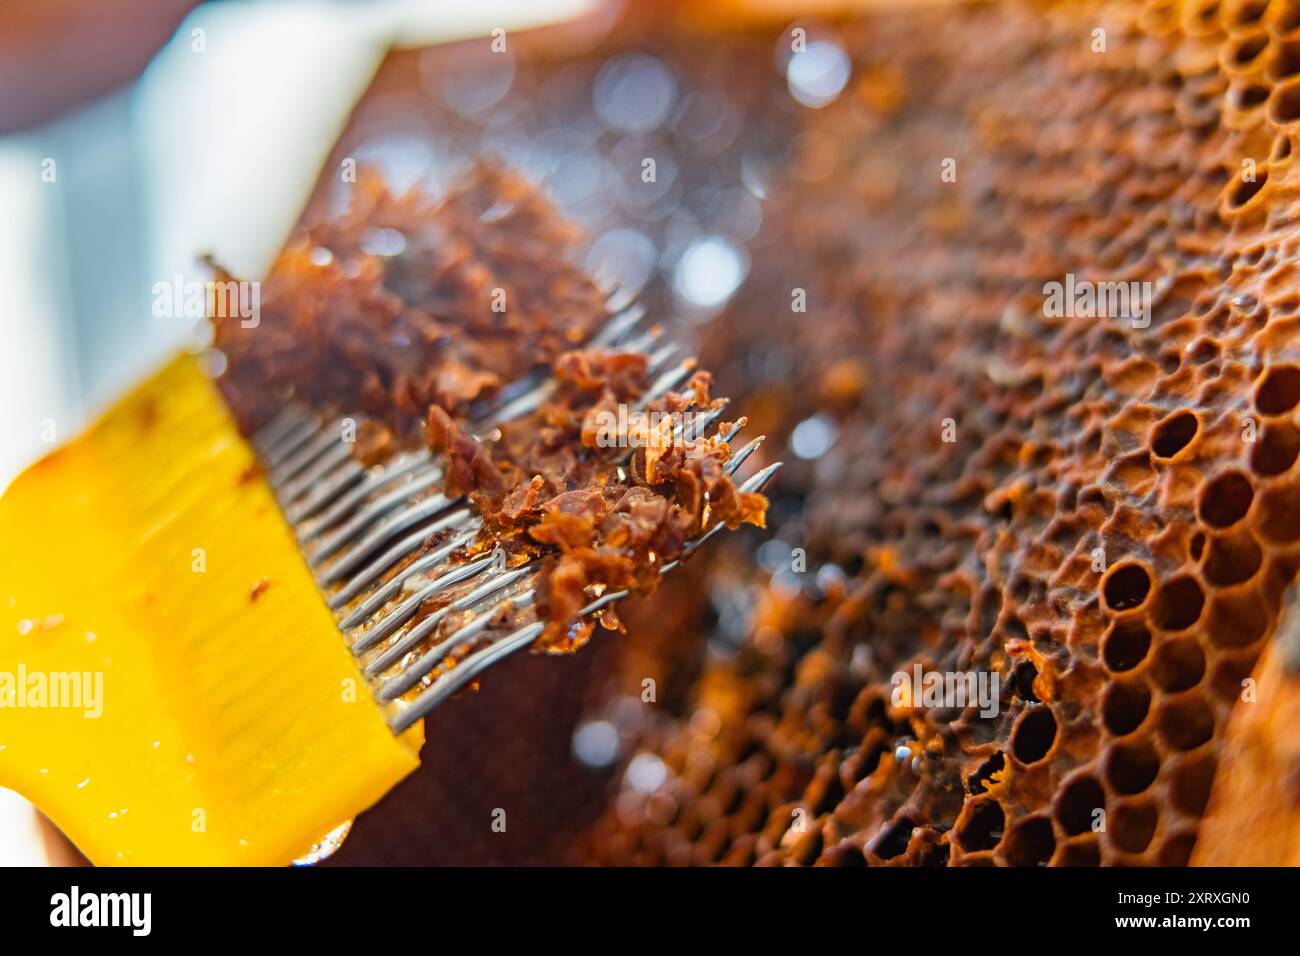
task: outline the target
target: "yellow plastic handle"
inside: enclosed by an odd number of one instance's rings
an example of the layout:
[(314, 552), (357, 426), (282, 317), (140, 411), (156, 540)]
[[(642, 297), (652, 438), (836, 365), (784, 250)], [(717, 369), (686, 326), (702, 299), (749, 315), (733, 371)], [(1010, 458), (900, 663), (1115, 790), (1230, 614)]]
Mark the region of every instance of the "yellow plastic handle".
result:
[(317, 839), (374, 803), (417, 765), (421, 730), (396, 739), (357, 670), (244, 440), (235, 429), (216, 390), (189, 356), (179, 356), (115, 406), (85, 434), (30, 467), (0, 497), (0, 783), (30, 798), (97, 864), (285, 864), (301, 856)]

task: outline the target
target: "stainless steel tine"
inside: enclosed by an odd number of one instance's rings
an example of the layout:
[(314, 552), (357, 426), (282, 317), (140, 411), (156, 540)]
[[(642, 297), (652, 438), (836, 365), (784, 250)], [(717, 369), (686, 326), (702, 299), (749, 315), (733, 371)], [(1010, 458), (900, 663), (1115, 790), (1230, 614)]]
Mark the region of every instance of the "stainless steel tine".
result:
[(286, 507), (286, 515), (292, 524), (298, 524), (314, 516), (319, 510), (338, 498), (346, 489), (363, 478), (366, 473), (365, 467), (355, 459), (351, 459), (336, 471), (324, 479), (317, 485), (301, 500)]
[[(640, 399), (639, 404), (643, 407), (656, 400), (666, 394), (695, 370), (692, 364), (687, 362), (682, 362), (660, 376), (650, 385)], [(665, 348), (675, 351), (676, 346), (668, 346)], [(653, 355), (651, 359), (652, 365), (655, 360)]]
[(475, 589), (469, 594), (436, 611), (405, 631), (399, 639), (366, 664), (363, 669), (365, 676), (372, 679), (379, 676), (426, 639), (449, 613), (471, 609), (493, 595), (507, 588), (521, 578), (536, 571), (537, 563), (531, 563), (499, 573)]
[[(775, 462), (756, 473), (740, 485), (739, 490), (746, 493), (762, 490), (774, 475), (782, 466), (783, 462)], [(723, 523), (717, 523), (701, 536), (686, 543), (684, 547), (684, 553), (688, 556), (698, 550), (702, 545), (725, 527)], [(681, 564), (681, 559), (663, 565), (661, 569), (661, 575)]]
[(416, 614), (423, 603), (454, 585), (474, 577), (492, 565), (492, 556), (488, 555), (460, 565), (455, 565), (437, 578), (420, 588), (403, 600), (370, 628), (362, 632), (351, 644), (354, 653), (362, 652), (374, 646), (396, 631), (399, 627)]
[[(392, 701), (413, 687), (435, 668), (456, 648), (476, 638), (486, 629), (497, 614), (499, 606), (486, 609), (470, 622), (457, 630), (421, 655), (418, 659), (397, 674), (382, 682), (375, 694), (380, 701)], [(507, 598), (505, 603), (509, 603), (517, 611), (532, 604), (535, 594), (531, 589), (522, 594)]]
[(349, 461), (353, 460), (351, 447), (340, 439), (337, 444), (330, 448), (310, 466), (291, 481), (285, 484), (281, 493), (280, 499), (286, 508), (319, 482), (330, 472)]
[(408, 705), (399, 708), (390, 721), (390, 726), (395, 733), (402, 733), (488, 668), (508, 656), (532, 644), (544, 630), (544, 624), (536, 621), (469, 655), (454, 668), (436, 679)]
[[(584, 618), (630, 595), (630, 590), (608, 592), (578, 611), (577, 618)], [(762, 489), (783, 464), (778, 461), (757, 473), (741, 485), (739, 491), (750, 492)], [(719, 522), (698, 538), (686, 543), (684, 550), (686, 556), (692, 554), (707, 541), (722, 530), (726, 526)], [(682, 558), (662, 565), (659, 572), (661, 576), (680, 566)], [(752, 444), (756, 447), (759, 440)]]
[(382, 469), (372, 472), (361, 484), (347, 492), (313, 520), (307, 534), (328, 527), (347, 516), (352, 510), (387, 485), (406, 477), (431, 461), (431, 454), (427, 451), (420, 451), (401, 457)]
[(646, 314), (645, 306), (637, 302), (633, 302), (616, 312), (613, 316), (595, 336), (590, 340), (589, 345), (593, 347), (602, 348), (614, 345), (627, 333), (637, 326), (644, 318)]
[(372, 593), (341, 621), (339, 625), (342, 630), (349, 630), (369, 619), (391, 600), (403, 591), (406, 582), (412, 577), (434, 569), (448, 559), (456, 550), (469, 544), (475, 535), (472, 531), (457, 535), (431, 552), (411, 563)]
[(339, 419), (329, 423), (319, 430), (317, 434), (284, 459), (282, 463), (272, 468), (268, 478), (274, 486), (282, 486), (322, 455), (333, 445), (341, 440), (340, 433), (341, 425)]
[(298, 540), (306, 547), (321, 538), (312, 550), (312, 559), (316, 561), (333, 553), (345, 543), (386, 514), (431, 488), (442, 476), (436, 467), (422, 471), (412, 472), (409, 481), (390, 492), (367, 502), (335, 529), (330, 530), (322, 523), (303, 533)]
[[(420, 528), (391, 546), (357, 572), (327, 603), (333, 609), (340, 608), (371, 584), (381, 575), (404, 558), (414, 553), (430, 536), (451, 528), (467, 531), (478, 527), (479, 518), (466, 506), (444, 515), (429, 525)], [(336, 577), (326, 573), (317, 578), (323, 586), (335, 584), (345, 573)]]
[[(489, 410), (473, 424), (471, 431), (481, 434), (498, 425), (525, 415), (539, 407), (555, 390), (556, 384), (552, 377), (547, 376), (534, 387), (518, 395), (513, 395)], [(620, 305), (616, 300), (620, 293), (615, 292), (606, 303), (613, 313), (598, 333), (587, 342), (585, 347), (607, 347), (615, 345), (624, 335), (639, 324), (646, 314), (645, 306), (631, 299), (626, 305)]]
[(263, 458), (283, 440), (293, 430), (310, 419), (309, 412), (294, 404), (282, 411), (260, 429), (251, 442), (254, 448)]
[[(329, 566), (321, 571), (321, 583), (332, 583), (356, 568), (377, 549), (395, 535), (454, 506), (459, 501), (437, 494), (421, 500), (400, 511), (391, 514), (381, 520)], [(316, 567), (319, 563), (319, 558), (313, 557), (310, 562)], [(322, 554), (320, 558), (329, 556)]]
[(319, 420), (312, 416), (306, 415), (297, 423), (262, 453), (263, 464), (269, 471), (282, 463), (316, 433), (319, 428)]

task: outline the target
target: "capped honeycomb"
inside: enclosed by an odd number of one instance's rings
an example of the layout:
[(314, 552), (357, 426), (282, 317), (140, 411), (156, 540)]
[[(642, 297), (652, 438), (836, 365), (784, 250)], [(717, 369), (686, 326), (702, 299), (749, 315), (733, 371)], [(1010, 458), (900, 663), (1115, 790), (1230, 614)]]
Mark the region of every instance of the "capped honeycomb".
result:
[[(726, 312), (706, 327), (703, 359), (791, 460), (771, 509), (777, 544), (763, 548), (769, 576), (716, 569), (711, 587), (731, 595), (719, 622), (740, 637), (717, 639), (682, 703), (643, 722), (621, 791), (582, 842), (587, 860), (600, 863), (1013, 865), (1186, 864), (1217, 773), (1225, 726), (1276, 626), (1284, 592), (1300, 567), (1300, 229), (1294, 139), (1300, 129), (1300, 3), (1258, 0), (1141, 3), (961, 4), (886, 11), (839, 24), (805, 24), (808, 38), (844, 51), (852, 79), (829, 103), (802, 111), (768, 199), (749, 279)], [(998, 675), (998, 708), (925, 706), (894, 694), (894, 674), (921, 670)], [(1134, 290), (1126, 310), (1052, 306), (1053, 285)], [(769, 51), (789, 41), (773, 29)]]

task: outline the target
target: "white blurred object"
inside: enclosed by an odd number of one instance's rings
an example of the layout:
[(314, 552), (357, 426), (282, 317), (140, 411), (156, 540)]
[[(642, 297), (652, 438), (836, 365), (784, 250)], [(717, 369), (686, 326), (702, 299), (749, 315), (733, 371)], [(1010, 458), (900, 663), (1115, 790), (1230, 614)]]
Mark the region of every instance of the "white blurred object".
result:
[[(242, 278), (260, 279), (292, 229), (348, 116), (389, 49), (493, 35), (494, 30), (516, 31), (585, 16), (610, 4), (597, 0), (489, 0), (457, 5), (406, 0), (357, 3), (326, 0), (263, 0), (236, 4), (204, 4), (192, 12), (131, 91), (119, 91), (33, 131), (0, 139), (0, 285), (8, 297), (0, 325), (6, 343), (0, 361), (0, 489), (26, 464), (50, 448), (41, 440), (44, 423), (52, 419), (60, 443), (80, 429), (90, 416), (180, 345), (193, 341), (200, 323), (189, 317), (155, 318), (152, 311), (154, 283), (208, 279), (199, 257), (207, 252)], [(57, 180), (42, 182), (42, 161), (55, 160)]]

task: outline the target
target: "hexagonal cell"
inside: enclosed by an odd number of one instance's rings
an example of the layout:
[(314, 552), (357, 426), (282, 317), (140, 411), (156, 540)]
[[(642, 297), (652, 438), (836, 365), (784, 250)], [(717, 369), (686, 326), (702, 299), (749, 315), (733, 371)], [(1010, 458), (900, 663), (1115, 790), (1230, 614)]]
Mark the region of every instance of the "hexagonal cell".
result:
[(1259, 518), (1257, 525), (1257, 533), (1267, 541), (1279, 544), (1286, 544), (1300, 540), (1300, 490), (1292, 485), (1270, 487), (1260, 496)]
[(1202, 569), (1207, 582), (1218, 587), (1227, 587), (1243, 583), (1254, 577), (1261, 567), (1263, 554), (1258, 544), (1248, 533), (1216, 537), (1210, 539), (1209, 549), (1204, 558)]
[(1055, 851), (1055, 838), (1050, 821), (1044, 816), (1032, 816), (1021, 820), (1012, 825), (1005, 837), (1001, 852), (1007, 863), (1013, 866), (1046, 866)]
[(1300, 452), (1300, 430), (1289, 422), (1269, 422), (1262, 430), (1251, 453), (1251, 468), (1258, 474), (1268, 477), (1284, 474), (1293, 466)]
[(1254, 492), (1250, 479), (1241, 472), (1233, 470), (1221, 474), (1208, 483), (1203, 489), (1199, 504), (1199, 515), (1206, 524), (1215, 528), (1228, 528), (1246, 516), (1253, 500)]
[(1154, 749), (1144, 740), (1120, 741), (1109, 746), (1103, 759), (1103, 772), (1106, 783), (1116, 794), (1130, 795), (1140, 793), (1147, 789), (1155, 779), (1160, 769), (1160, 761)]
[(1092, 831), (1099, 811), (1105, 811), (1105, 794), (1100, 784), (1092, 775), (1084, 774), (1072, 778), (1058, 792), (1055, 803), (1055, 815), (1066, 834), (1076, 835)]
[(1206, 665), (1204, 653), (1196, 639), (1190, 636), (1162, 641), (1156, 648), (1149, 673), (1157, 686), (1168, 692), (1178, 692), (1197, 686), (1204, 674)]
[(1102, 716), (1103, 724), (1109, 733), (1116, 737), (1125, 736), (1138, 728), (1144, 721), (1150, 708), (1151, 696), (1145, 682), (1138, 680), (1115, 681), (1111, 682), (1104, 692), (1102, 702)]
[(1150, 590), (1151, 578), (1149, 573), (1143, 565), (1135, 562), (1122, 562), (1109, 568), (1102, 581), (1102, 594), (1106, 607), (1112, 611), (1123, 611), (1139, 607), (1145, 602)]
[(1187, 410), (1181, 410), (1171, 414), (1156, 425), (1152, 431), (1150, 445), (1152, 454), (1158, 459), (1171, 459), (1187, 448), (1196, 436), (1199, 428), (1199, 423), (1195, 414)]
[(1202, 697), (1193, 692), (1163, 700), (1156, 711), (1156, 728), (1162, 740), (1173, 749), (1186, 751), (1192, 750), (1207, 742), (1213, 737), (1216, 725), (1213, 713)]
[(1152, 617), (1157, 627), (1169, 631), (1177, 631), (1189, 628), (1200, 619), (1204, 606), (1204, 593), (1199, 583), (1189, 575), (1180, 575), (1166, 581), (1160, 588), (1152, 612)]
[(1001, 841), (1005, 826), (1005, 814), (998, 802), (990, 799), (972, 800), (963, 819), (958, 825), (956, 835), (958, 844), (967, 852), (975, 852), (993, 849)]
[(1254, 398), (1254, 405), (1262, 415), (1273, 416), (1286, 414), (1300, 404), (1300, 367), (1289, 365), (1274, 365), (1265, 370), (1257, 386)]
[(1169, 782), (1168, 794), (1173, 805), (1190, 816), (1199, 817), (1203, 814), (1210, 797), (1216, 762), (1211, 754), (1200, 752), (1191, 757), (1183, 757), (1173, 760), (1168, 774)]
[(1057, 729), (1057, 722), (1048, 705), (1038, 705), (1030, 708), (1019, 718), (1013, 730), (1011, 742), (1012, 753), (1021, 763), (1030, 764), (1040, 761), (1048, 754), (1055, 740)]
[(1117, 673), (1132, 670), (1146, 658), (1151, 646), (1151, 636), (1149, 630), (1139, 621), (1122, 621), (1113, 625), (1103, 638), (1101, 647), (1102, 659), (1108, 670)]
[(1268, 610), (1263, 606), (1259, 595), (1248, 589), (1236, 591), (1220, 591), (1214, 595), (1207, 629), (1213, 643), (1221, 647), (1236, 648), (1249, 646), (1262, 638), (1266, 632), (1269, 621)]
[(1109, 815), (1107, 832), (1110, 840), (1120, 849), (1132, 853), (1141, 853), (1146, 850), (1156, 831), (1159, 815), (1153, 800), (1124, 800)]

